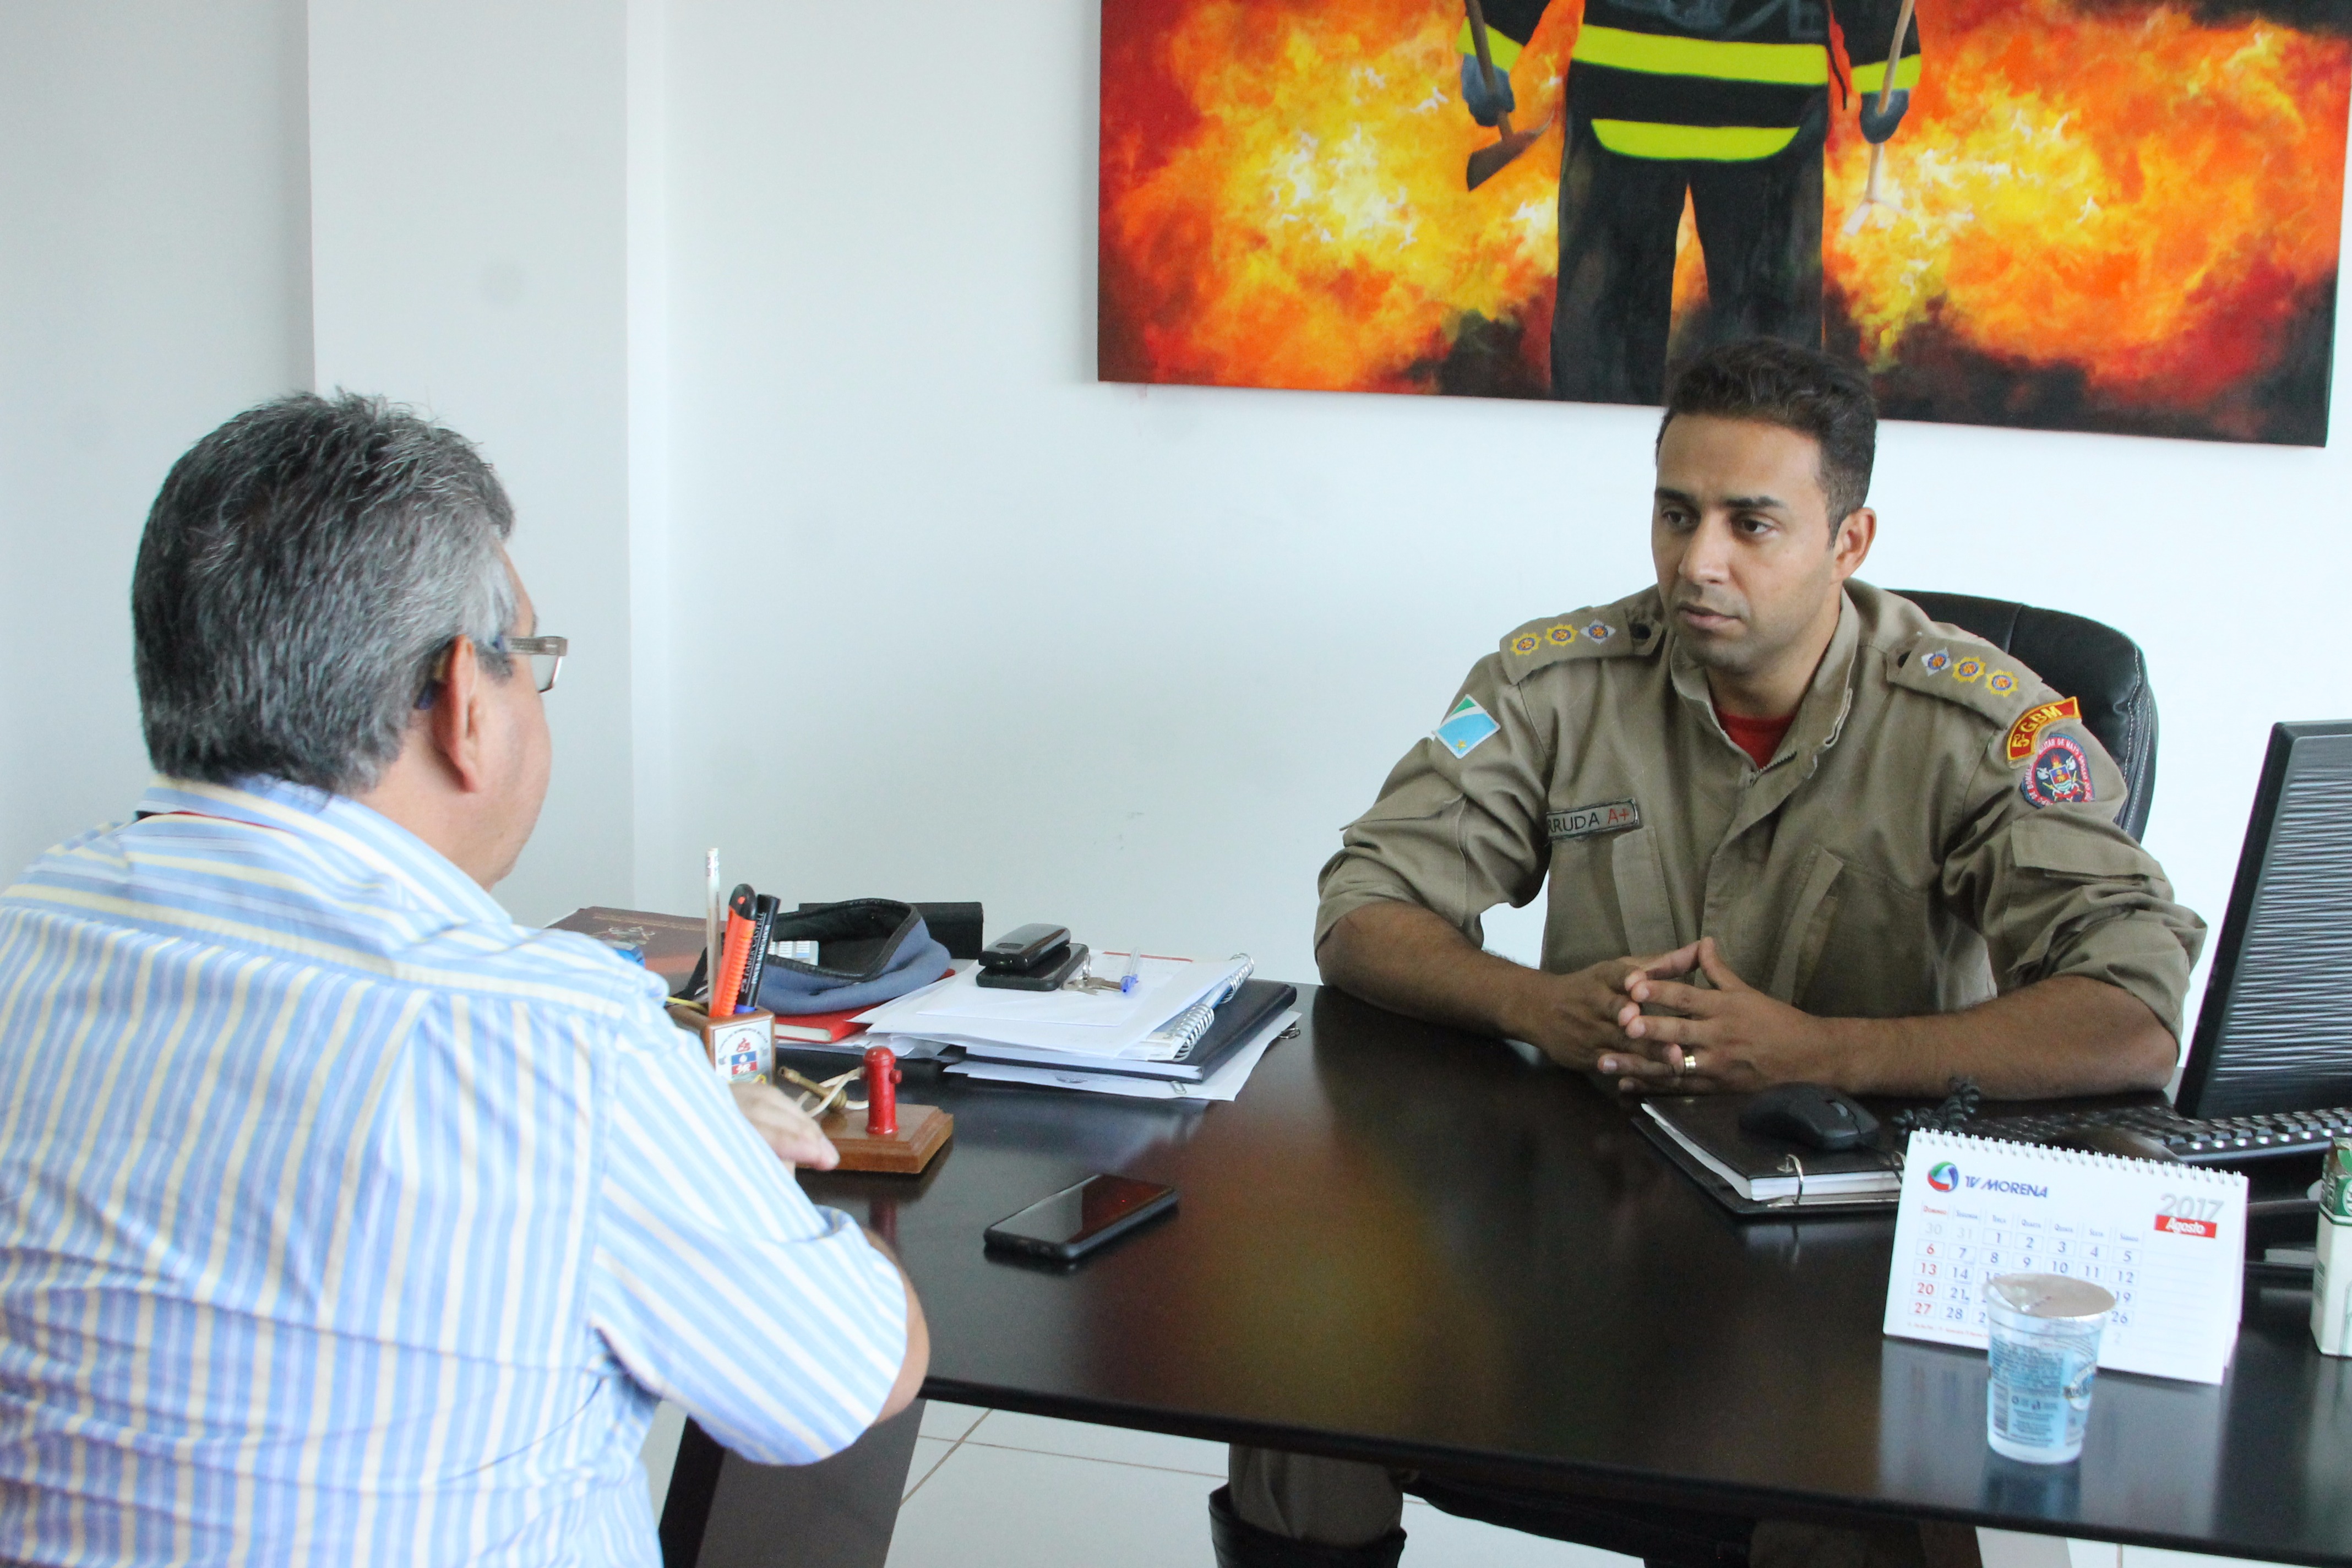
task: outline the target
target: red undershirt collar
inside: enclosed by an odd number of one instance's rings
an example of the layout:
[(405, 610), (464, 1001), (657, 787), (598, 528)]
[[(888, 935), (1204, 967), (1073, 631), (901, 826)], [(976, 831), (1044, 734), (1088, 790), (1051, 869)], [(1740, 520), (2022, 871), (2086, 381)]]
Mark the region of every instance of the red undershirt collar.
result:
[(1746, 752), (1760, 770), (1768, 765), (1791, 725), (1796, 715), (1792, 713), (1777, 719), (1749, 719), (1726, 713), (1717, 705), (1717, 717), (1729, 738)]

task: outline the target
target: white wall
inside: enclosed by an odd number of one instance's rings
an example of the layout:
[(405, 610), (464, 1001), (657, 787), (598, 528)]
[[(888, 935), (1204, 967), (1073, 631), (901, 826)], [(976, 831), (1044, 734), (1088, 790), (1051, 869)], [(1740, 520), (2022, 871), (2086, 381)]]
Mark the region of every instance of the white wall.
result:
[(518, 511), (511, 552), (538, 607), (542, 630), (571, 637), (573, 650), (549, 709), (557, 777), (536, 837), (499, 897), (523, 920), (551, 920), (583, 903), (624, 901), (633, 879), (626, 174), (625, 8), (621, 0), (573, 0), (564, 5), (477, 5), (466, 0), (310, 0), (310, 52), (316, 383), (411, 401), (476, 440), (498, 468)]
[(104, 5), (43, 4), (0, 6), (0, 881), (49, 844), (92, 824), (126, 816), (148, 774), (131, 677), (128, 584), (140, 527), (166, 468), (195, 438), (242, 406), (309, 384), (303, 16), (301, 0), (110, 0)]
[[(1580, 406), (1106, 385), (1092, 381), (1097, 0), (936, 9), (864, 69), (823, 5), (696, 0), (673, 9), (670, 100), (675, 550), (682, 663), (764, 626), (776, 664), (733, 764), (685, 776), (644, 897), (690, 908), (699, 846), (720, 842), (740, 873), (797, 896), (984, 897), (996, 924), (1050, 916), (1106, 942), (1255, 952), (1275, 973), (1307, 975), (1315, 870), (1395, 757), (1435, 723), (1465, 668), (1523, 618), (1617, 596), (1645, 583), (1650, 414)], [(2326, 584), (2342, 572), (2350, 442), (2315, 452), (1895, 424), (1882, 435), (1876, 582), (2013, 596), (2108, 619), (2147, 647), (2166, 726), (2151, 841), (2189, 902), (2219, 918), (2269, 721), (2345, 711)], [(742, 722), (716, 679), (675, 688), (680, 743)], [(1490, 921), (1497, 944), (1533, 946), (1532, 920)]]

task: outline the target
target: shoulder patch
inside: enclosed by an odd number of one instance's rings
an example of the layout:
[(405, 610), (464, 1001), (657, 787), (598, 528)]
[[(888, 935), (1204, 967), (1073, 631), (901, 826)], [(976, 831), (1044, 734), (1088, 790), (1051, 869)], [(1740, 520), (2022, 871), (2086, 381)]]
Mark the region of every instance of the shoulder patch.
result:
[(1888, 655), (1888, 680), (1894, 686), (1940, 699), (1969, 710), (2010, 731), (2007, 748), (2011, 762), (2021, 762), (2032, 753), (2034, 735), (2060, 719), (2080, 717), (2071, 699), (2061, 700), (2032, 671), (1993, 646), (1948, 626), (1935, 626)]
[(2089, 759), (2083, 746), (2065, 736), (2052, 736), (2033, 753), (2032, 762), (2020, 781), (2021, 794), (2038, 809), (2060, 804), (2091, 804), (2097, 798)]
[(1498, 732), (1500, 726), (1473, 697), (1464, 694), (1433, 733), (1433, 737), (1458, 759), (1465, 757), (1479, 744)]
[(2007, 759), (2012, 765), (2022, 763), (2034, 753), (2036, 737), (2046, 726), (2063, 721), (2080, 721), (2081, 715), (2078, 700), (2070, 697), (2058, 701), (2045, 702), (2032, 709), (2019, 718), (2010, 731), (2006, 743)]
[(1505, 678), (1515, 685), (1537, 669), (1566, 660), (1648, 656), (1661, 645), (1664, 628), (1656, 616), (1643, 608), (1644, 595), (1634, 599), (1531, 621), (1501, 640), (1501, 662)]

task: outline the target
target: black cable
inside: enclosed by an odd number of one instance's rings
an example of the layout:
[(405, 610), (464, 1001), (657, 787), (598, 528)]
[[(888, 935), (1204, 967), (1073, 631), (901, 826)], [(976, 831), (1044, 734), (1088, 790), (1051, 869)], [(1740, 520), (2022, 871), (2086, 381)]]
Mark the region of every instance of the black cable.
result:
[(1957, 1132), (1977, 1114), (1984, 1096), (1981, 1089), (1972, 1078), (1956, 1077), (1949, 1080), (1948, 1097), (1933, 1109), (1912, 1109), (1898, 1113), (1891, 1119), (1892, 1127), (1902, 1132), (1932, 1131)]

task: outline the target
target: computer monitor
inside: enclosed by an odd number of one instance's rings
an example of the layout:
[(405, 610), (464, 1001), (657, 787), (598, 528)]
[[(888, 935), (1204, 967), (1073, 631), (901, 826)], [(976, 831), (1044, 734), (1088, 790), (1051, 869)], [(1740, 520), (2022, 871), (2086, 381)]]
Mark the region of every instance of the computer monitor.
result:
[(2242, 855), (2177, 1101), (2183, 1114), (2201, 1118), (2352, 1106), (2352, 721), (2274, 724)]

